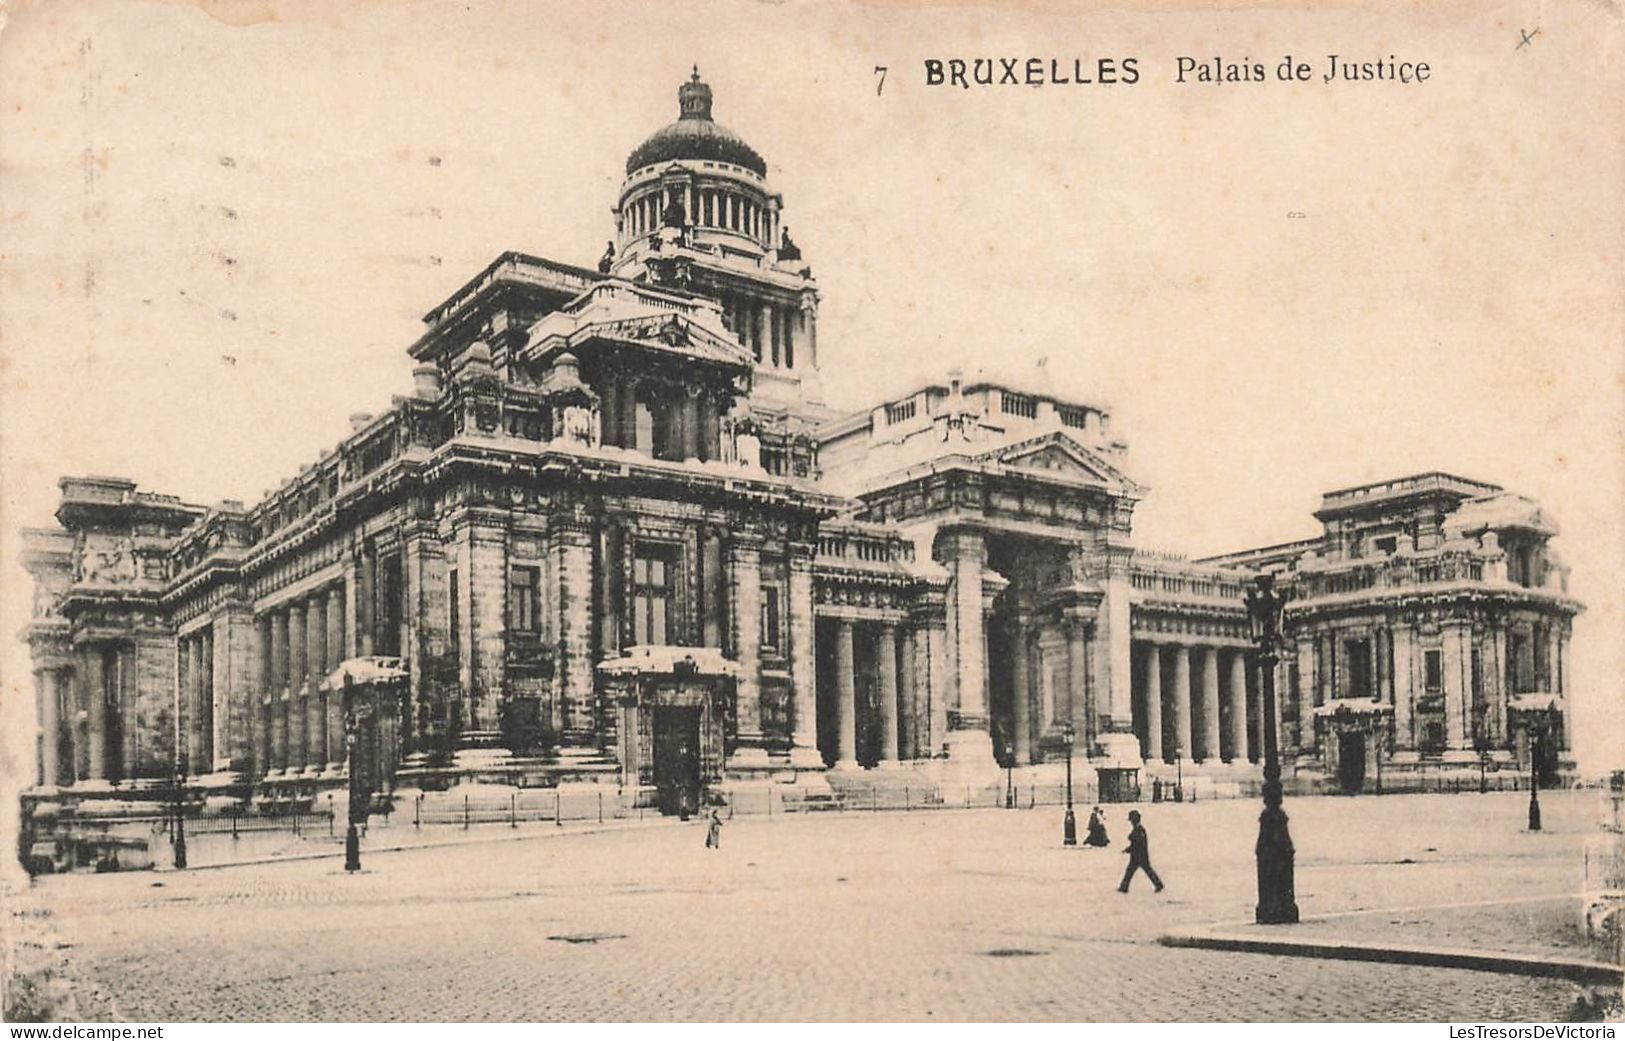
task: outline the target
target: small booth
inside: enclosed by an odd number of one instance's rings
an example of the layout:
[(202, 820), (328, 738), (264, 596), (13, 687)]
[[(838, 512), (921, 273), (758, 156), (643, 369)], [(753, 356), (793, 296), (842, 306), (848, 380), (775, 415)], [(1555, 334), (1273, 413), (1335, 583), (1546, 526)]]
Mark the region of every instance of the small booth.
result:
[(1508, 732), (1512, 739), (1520, 767), (1526, 771), (1534, 764), (1541, 784), (1553, 784), (1558, 777), (1563, 741), (1562, 728), (1565, 707), (1562, 697), (1549, 693), (1526, 693), (1513, 696), (1508, 702)]
[(1357, 794), (1365, 789), (1368, 774), (1375, 770), (1380, 779), (1381, 760), (1393, 713), (1391, 705), (1372, 698), (1332, 699), (1315, 709), (1315, 723), (1320, 732), (1327, 773), (1335, 777), (1343, 794)]
[(408, 720), (408, 673), (399, 658), (372, 656), (345, 660), (323, 680), (320, 689), (343, 698), (343, 718), (346, 731), (346, 751), (345, 768), (350, 781), (350, 814), (362, 822), (376, 800), (386, 803), (394, 790), (395, 772), (404, 752), (401, 735), (403, 721)]
[(663, 813), (685, 815), (701, 808), (706, 788), (721, 781), (727, 756), (738, 734), (735, 710), (738, 666), (714, 648), (653, 645), (629, 647), (621, 656), (598, 664), (605, 727), (617, 752), (624, 785), (637, 789), (640, 805), (650, 796)]

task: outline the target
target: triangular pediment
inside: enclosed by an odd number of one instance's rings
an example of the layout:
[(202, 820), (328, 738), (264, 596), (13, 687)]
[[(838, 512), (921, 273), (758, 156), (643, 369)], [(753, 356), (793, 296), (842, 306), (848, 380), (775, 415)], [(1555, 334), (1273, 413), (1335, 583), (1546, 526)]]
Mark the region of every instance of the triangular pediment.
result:
[(1140, 490), (1135, 483), (1098, 453), (1061, 432), (1055, 432), (1002, 447), (984, 455), (986, 461), (995, 462), (1006, 470), (1030, 472), (1047, 478), (1100, 486), (1119, 493), (1134, 495)]

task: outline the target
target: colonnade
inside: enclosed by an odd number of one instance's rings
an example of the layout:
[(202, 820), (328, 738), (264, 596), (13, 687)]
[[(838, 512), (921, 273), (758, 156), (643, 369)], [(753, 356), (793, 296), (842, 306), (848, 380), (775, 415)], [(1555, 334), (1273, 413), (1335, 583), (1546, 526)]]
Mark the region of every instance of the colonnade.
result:
[[(914, 626), (893, 619), (870, 620), (841, 616), (828, 619), (829, 634), (833, 640), (833, 767), (858, 768), (859, 693), (860, 678), (869, 680), (876, 717), (870, 722), (876, 739), (873, 746), (875, 766), (882, 767), (929, 754), (940, 727), (932, 710), (935, 700), (924, 696), (918, 664), (922, 644)], [(858, 646), (860, 637), (869, 643), (866, 667), (861, 674)]]
[(345, 589), (340, 583), (265, 610), (256, 620), (266, 687), (261, 699), (260, 724), (254, 731), (255, 774), (272, 777), (305, 776), (342, 771), (346, 752), (342, 697), (341, 692), (320, 690), (322, 680), (344, 660), (346, 639)]
[[(736, 232), (764, 245), (773, 243), (776, 231), (775, 215), (771, 210), (745, 195), (719, 188), (698, 188), (686, 186), (682, 189), (686, 219), (694, 226)], [(660, 186), (626, 203), (623, 216), (623, 242), (657, 232), (662, 226), (671, 188)]]
[(1249, 684), (1250, 661), (1245, 647), (1137, 640), (1134, 644), (1135, 711), (1134, 728), (1141, 741), (1142, 756), (1149, 762), (1195, 761), (1208, 763), (1258, 761), (1261, 751), (1261, 710), (1253, 684)]
[(220, 736), (217, 727), (218, 711), (214, 699), (214, 665), (215, 645), (212, 625), (180, 636), (177, 641), (177, 670), (180, 694), (180, 710), (177, 715), (179, 744), (186, 752), (187, 771), (193, 775), (213, 771)]

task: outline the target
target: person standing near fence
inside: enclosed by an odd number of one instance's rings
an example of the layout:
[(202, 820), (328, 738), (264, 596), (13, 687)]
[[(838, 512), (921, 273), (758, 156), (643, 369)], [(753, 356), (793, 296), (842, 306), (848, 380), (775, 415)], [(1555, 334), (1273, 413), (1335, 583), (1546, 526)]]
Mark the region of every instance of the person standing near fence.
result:
[(1155, 892), (1162, 892), (1164, 885), (1152, 866), (1149, 859), (1147, 832), (1141, 823), (1141, 815), (1137, 810), (1133, 810), (1127, 815), (1132, 826), (1129, 838), (1129, 844), (1124, 850), (1129, 856), (1129, 862), (1119, 887), (1119, 892), (1127, 893), (1133, 876), (1136, 870), (1143, 870), (1154, 886)]
[(720, 832), (723, 825), (718, 808), (712, 808), (710, 812), (705, 841), (706, 849), (720, 849)]

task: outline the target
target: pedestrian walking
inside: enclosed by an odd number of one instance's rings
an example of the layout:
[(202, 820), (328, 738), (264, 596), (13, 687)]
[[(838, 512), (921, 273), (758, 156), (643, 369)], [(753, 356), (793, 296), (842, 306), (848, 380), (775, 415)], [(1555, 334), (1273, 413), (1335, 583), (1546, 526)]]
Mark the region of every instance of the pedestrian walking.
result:
[(1129, 812), (1128, 818), (1132, 826), (1129, 838), (1129, 844), (1124, 850), (1129, 856), (1129, 862), (1119, 888), (1120, 892), (1125, 893), (1129, 891), (1130, 882), (1136, 870), (1143, 870), (1154, 886), (1156, 892), (1162, 892), (1164, 885), (1150, 863), (1146, 829), (1142, 826), (1140, 813), (1135, 810)]
[(1109, 838), (1103, 823), (1103, 815), (1100, 807), (1096, 806), (1091, 813), (1086, 828), (1085, 846), (1104, 848), (1109, 845)]
[(718, 808), (713, 808), (710, 812), (705, 843), (706, 848), (715, 849), (720, 848), (720, 833), (723, 823)]

